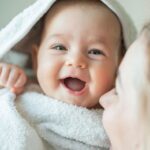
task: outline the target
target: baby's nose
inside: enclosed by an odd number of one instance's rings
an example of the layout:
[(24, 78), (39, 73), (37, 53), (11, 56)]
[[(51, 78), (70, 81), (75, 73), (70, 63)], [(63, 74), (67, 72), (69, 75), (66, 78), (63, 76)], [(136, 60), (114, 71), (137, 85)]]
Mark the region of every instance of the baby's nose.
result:
[(66, 62), (66, 66), (74, 67), (84, 69), (88, 68), (87, 67), (87, 62), (88, 64), (86, 57), (82, 54), (75, 54), (68, 56)]

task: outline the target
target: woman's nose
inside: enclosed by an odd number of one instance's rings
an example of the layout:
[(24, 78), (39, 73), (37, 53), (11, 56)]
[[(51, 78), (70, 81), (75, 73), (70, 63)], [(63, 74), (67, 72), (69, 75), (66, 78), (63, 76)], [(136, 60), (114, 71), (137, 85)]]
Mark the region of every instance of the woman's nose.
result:
[(115, 89), (112, 89), (112, 90), (106, 93), (100, 98), (99, 103), (101, 104), (104, 109), (106, 109), (114, 104), (118, 101), (118, 96), (115, 91)]
[(88, 68), (87, 67), (87, 63), (88, 63), (86, 59), (86, 56), (83, 55), (85, 54), (79, 53), (75, 54), (73, 54), (68, 56), (66, 62), (66, 66), (74, 67), (84, 69)]

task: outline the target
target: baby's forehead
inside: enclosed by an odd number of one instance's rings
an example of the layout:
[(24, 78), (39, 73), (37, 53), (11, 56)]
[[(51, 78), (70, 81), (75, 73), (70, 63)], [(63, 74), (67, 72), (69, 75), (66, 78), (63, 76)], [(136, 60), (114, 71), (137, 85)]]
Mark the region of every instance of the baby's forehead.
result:
[(88, 7), (89, 9), (92, 8), (93, 10), (97, 8), (100, 9), (100, 7), (103, 7), (110, 11), (110, 13), (111, 13), (117, 17), (118, 18), (115, 13), (102, 2), (99, 0), (57, 0), (52, 6), (46, 14), (45, 17), (46, 20), (48, 17), (48, 16), (52, 16), (51, 17), (56, 15), (58, 13), (67, 8), (71, 7), (75, 9), (76, 8), (82, 10), (82, 9), (85, 10), (85, 13), (88, 12)]
[[(102, 10), (106, 10), (104, 11), (109, 12), (110, 15), (117, 20), (117, 24), (119, 24), (120, 28), (117, 29), (119, 30), (121, 29), (121, 25), (120, 21), (115, 13), (102, 2), (99, 0), (57, 0), (52, 6), (49, 10), (45, 15), (43, 20), (43, 27), (45, 28), (47, 24), (50, 24), (48, 23), (52, 22), (53, 18), (56, 18), (54, 17), (58, 15), (57, 14), (62, 12), (64, 10), (68, 8), (73, 8), (73, 9), (78, 11), (79, 10), (80, 10), (85, 13), (85, 14), (90, 12), (91, 10), (95, 11), (96, 10), (101, 11), (99, 12), (100, 14)], [(69, 11), (67, 12), (71, 14)], [(45, 30), (44, 28), (43, 32)], [(98, 20), (98, 17), (97, 18)]]

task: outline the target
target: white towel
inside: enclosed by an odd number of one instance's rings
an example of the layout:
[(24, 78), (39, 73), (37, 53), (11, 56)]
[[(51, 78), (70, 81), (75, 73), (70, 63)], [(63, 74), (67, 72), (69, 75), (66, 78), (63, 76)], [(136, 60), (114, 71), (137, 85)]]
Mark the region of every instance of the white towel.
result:
[(102, 117), (102, 109), (91, 109), (91, 110), (73, 105), (64, 103), (60, 101), (55, 100), (44, 95), (40, 91), (39, 87), (36, 85), (30, 85), (27, 91), (18, 97), (16, 99), (15, 95), (6, 89), (0, 89), (0, 121), (1, 119), (0, 128), (0, 150), (54, 150), (63, 150), (67, 149), (74, 150), (105, 150), (109, 148), (109, 141), (107, 137), (103, 128), (101, 119)]
[[(15, 17), (5, 28), (0, 31), (0, 58), (12, 48), (14, 47), (14, 49), (19, 50), (30, 51), (31, 49), (31, 44), (38, 36), (40, 28), (40, 21), (41, 19), (54, 3), (57, 0), (37, 0), (35, 3), (27, 8), (22, 12)], [(104, 4), (110, 8), (118, 17), (122, 25), (123, 32), (123, 36), (126, 48), (135, 40), (136, 34), (136, 30), (130, 18), (125, 11), (119, 4), (116, 0), (101, 0)]]
[(44, 147), (42, 141), (39, 137), (35, 130), (31, 127), (27, 121), (20, 115), (16, 109), (15, 103), (14, 101), (16, 97), (16, 96), (7, 89), (0, 89), (0, 150), (44, 150)]
[[(27, 93), (21, 96), (18, 101), (14, 102), (15, 96), (7, 90), (0, 90), (0, 119), (2, 123), (0, 125), (0, 150), (39, 150), (56, 149), (60, 150), (64, 149), (79, 150), (84, 150), (88, 149), (91, 150), (100, 149), (100, 147), (109, 148), (109, 142), (105, 133), (103, 129), (101, 120), (102, 114), (102, 110), (90, 110), (66, 104), (57, 101), (38, 93)], [(35, 3), (16, 16), (5, 28), (0, 31), (0, 58), (2, 58), (8, 51), (12, 49), (26, 51), (30, 52), (31, 48), (31, 44), (36, 38), (39, 32), (40, 28), (41, 19), (54, 3), (57, 0), (37, 0)], [(100, 0), (105, 4), (118, 16), (122, 25), (124, 41), (127, 48), (132, 42), (135, 39), (136, 33), (135, 29), (130, 19), (125, 12), (121, 6), (114, 0)], [(51, 121), (48, 115), (50, 115), (52, 120)], [(60, 107), (59, 111), (55, 111)], [(48, 144), (48, 148), (44, 147)], [(34, 98), (32, 97), (41, 97), (39, 98)], [(15, 105), (15, 104), (17, 104), (17, 110)], [(58, 118), (54, 115), (60, 116)], [(78, 108), (78, 111), (74, 112)], [(60, 117), (60, 120), (56, 120), (59, 118)], [(49, 111), (47, 110), (49, 107)], [(66, 117), (70, 117), (69, 119)], [(52, 123), (54, 120), (54, 124)]]

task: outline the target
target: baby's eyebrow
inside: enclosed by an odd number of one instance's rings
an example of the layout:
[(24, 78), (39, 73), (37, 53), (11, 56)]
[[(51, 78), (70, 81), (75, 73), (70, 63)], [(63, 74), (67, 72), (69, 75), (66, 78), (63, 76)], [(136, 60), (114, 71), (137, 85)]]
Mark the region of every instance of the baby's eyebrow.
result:
[(64, 34), (53, 34), (49, 35), (48, 39), (50, 40), (54, 38), (60, 38), (64, 37)]
[(88, 41), (92, 43), (94, 42), (97, 42), (106, 43), (106, 37), (102, 36), (96, 36), (92, 37), (90, 37), (89, 36)]

